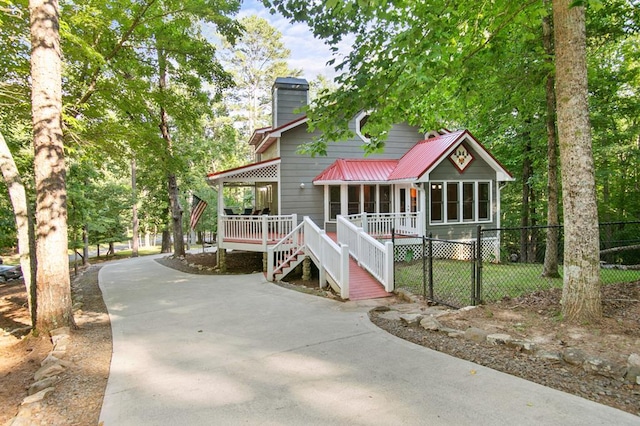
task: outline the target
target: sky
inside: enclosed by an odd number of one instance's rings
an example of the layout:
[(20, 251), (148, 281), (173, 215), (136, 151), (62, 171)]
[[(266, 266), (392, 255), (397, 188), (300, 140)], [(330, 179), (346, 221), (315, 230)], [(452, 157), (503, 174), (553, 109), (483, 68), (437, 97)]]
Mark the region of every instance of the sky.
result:
[(310, 81), (319, 75), (323, 75), (332, 78), (336, 75), (333, 68), (326, 65), (329, 60), (333, 58), (332, 53), (329, 48), (323, 41), (315, 39), (309, 27), (304, 23), (292, 23), (279, 14), (272, 16), (259, 0), (244, 0), (238, 18), (251, 15), (256, 15), (267, 20), (271, 25), (282, 33), (284, 45), (291, 51), (291, 57), (289, 61), (289, 67), (303, 70), (303, 77)]

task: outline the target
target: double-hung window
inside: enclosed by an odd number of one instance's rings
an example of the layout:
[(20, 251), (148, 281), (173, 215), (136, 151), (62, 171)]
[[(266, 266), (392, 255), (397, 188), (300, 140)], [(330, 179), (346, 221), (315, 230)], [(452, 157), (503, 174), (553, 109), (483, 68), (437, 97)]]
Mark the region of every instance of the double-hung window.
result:
[(430, 223), (434, 224), (445, 223), (476, 222), (485, 222), (491, 220), (491, 185), (489, 181), (472, 182), (470, 181), (442, 181), (442, 182), (430, 182)]

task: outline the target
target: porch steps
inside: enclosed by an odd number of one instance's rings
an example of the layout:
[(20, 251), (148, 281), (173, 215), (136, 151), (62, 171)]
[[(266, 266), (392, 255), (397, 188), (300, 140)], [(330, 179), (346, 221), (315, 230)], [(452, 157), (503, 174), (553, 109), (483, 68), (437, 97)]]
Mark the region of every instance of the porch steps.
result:
[[(387, 292), (381, 284), (367, 271), (363, 268), (351, 257), (349, 259), (349, 300), (353, 301), (389, 297), (394, 294)], [(327, 236), (337, 242), (337, 235), (333, 232), (328, 232)]]
[(282, 265), (278, 268), (274, 274), (274, 281), (280, 281), (299, 265), (304, 261), (305, 255), (304, 251), (299, 251), (295, 256), (286, 263)]

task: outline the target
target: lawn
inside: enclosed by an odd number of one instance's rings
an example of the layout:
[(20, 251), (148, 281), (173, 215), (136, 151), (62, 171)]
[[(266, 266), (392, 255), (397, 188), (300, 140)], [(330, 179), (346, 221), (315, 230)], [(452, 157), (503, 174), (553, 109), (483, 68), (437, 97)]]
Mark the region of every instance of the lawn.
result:
[[(482, 270), (482, 299), (486, 302), (498, 300), (504, 297), (515, 297), (537, 291), (552, 288), (561, 288), (563, 284), (562, 278), (542, 278), (542, 265), (515, 263), (502, 264), (484, 263)], [(433, 286), (435, 299), (454, 306), (465, 306), (471, 304), (471, 294), (473, 274), (472, 263), (468, 261), (433, 259)], [(396, 263), (395, 270), (395, 280), (397, 288), (405, 288), (417, 294), (423, 294), (422, 259), (408, 263)], [(640, 281), (640, 271), (636, 270), (601, 269), (601, 281), (603, 285), (616, 283)], [(559, 271), (562, 275), (562, 265)], [(428, 293), (428, 278), (426, 284)]]

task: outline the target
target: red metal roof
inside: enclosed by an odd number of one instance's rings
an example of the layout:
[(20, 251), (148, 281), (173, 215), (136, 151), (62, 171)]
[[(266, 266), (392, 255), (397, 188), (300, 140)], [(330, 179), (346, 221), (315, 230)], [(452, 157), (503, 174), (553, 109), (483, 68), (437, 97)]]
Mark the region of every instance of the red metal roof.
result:
[(399, 160), (344, 159), (338, 159), (312, 181), (318, 184), (326, 182), (352, 181), (367, 182), (376, 181), (381, 182), (395, 180), (417, 179), (426, 171), (440, 160), (446, 152), (464, 136), (465, 131), (459, 131), (420, 141)]
[(313, 180), (314, 183), (343, 181), (366, 182), (380, 182), (387, 181), (390, 174), (397, 166), (398, 160), (353, 159), (352, 159), (338, 159)]
[(459, 142), (467, 131), (457, 131), (424, 140), (419, 142), (412, 148), (399, 160), (398, 165), (389, 176), (389, 180), (415, 179), (420, 177), (426, 171), (438, 162), (442, 157), (451, 147)]

